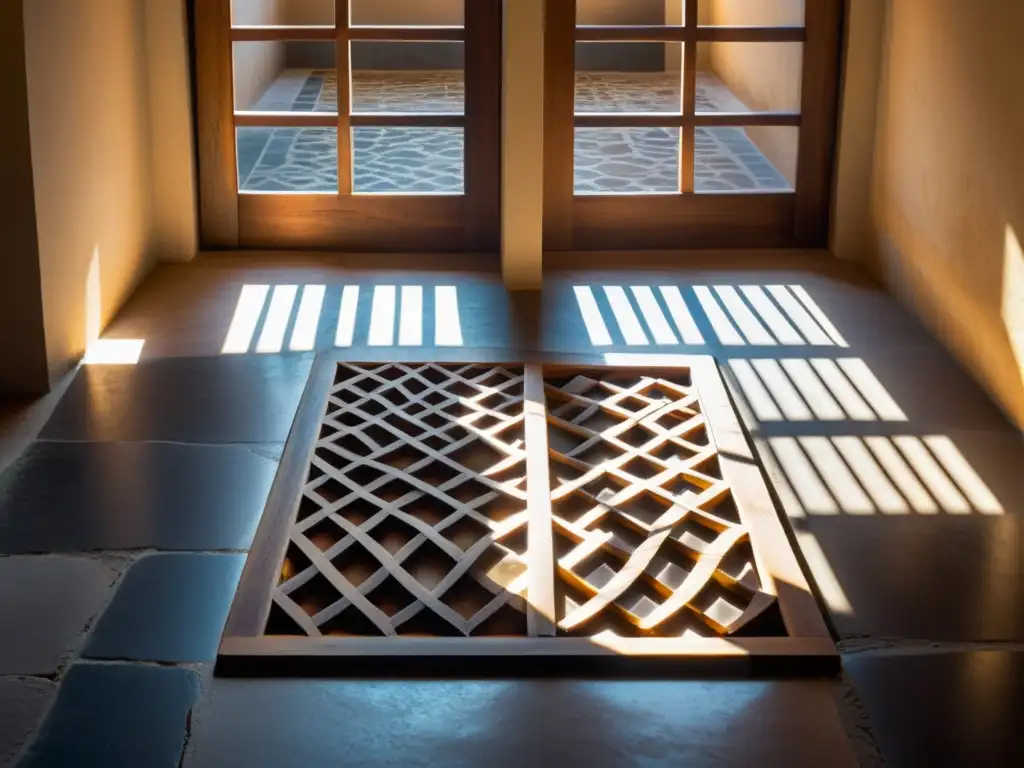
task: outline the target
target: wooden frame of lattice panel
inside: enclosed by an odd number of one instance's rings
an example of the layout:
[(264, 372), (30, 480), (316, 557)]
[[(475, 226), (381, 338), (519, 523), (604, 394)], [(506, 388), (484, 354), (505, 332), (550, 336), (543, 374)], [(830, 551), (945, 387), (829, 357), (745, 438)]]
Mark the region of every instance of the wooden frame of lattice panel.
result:
[[(335, 355), (318, 358), (302, 401), (226, 627), (217, 664), (217, 674), (238, 675), (505, 675), (595, 673), (602, 674), (835, 674), (839, 657), (789, 544), (712, 358), (695, 356), (666, 369), (443, 363), (442, 370), (470, 366), (487, 385), (496, 384), (489, 371), (522, 372), (521, 408), (463, 390), (458, 410), (484, 434), (509, 436), (506, 456), (489, 465), (495, 480), (514, 484), (499, 496), (514, 499), (520, 508), (502, 513), (489, 536), (502, 545), (487, 571), (510, 595), (498, 606), (508, 620), (513, 605), (522, 613), (516, 626), (500, 622), (478, 637), (475, 628), (487, 628), (487, 600), (446, 613), (448, 635), (461, 620), (466, 637), (422, 636), (438, 629), (437, 620), (406, 635), (400, 627), (418, 612), (401, 601), (384, 607), (385, 619), (401, 623), (393, 633), (381, 622), (369, 631), (391, 637), (279, 635), (266, 633), (278, 585), (301, 575), (282, 567), (305, 487), (311, 483), (309, 469), (324, 417), (338, 402), (329, 395), (338, 366), (416, 368), (417, 364), (347, 363)], [(621, 555), (621, 546), (603, 531), (604, 541), (582, 541), (583, 533), (569, 531), (560, 508), (559, 447), (554, 442), (558, 405), (548, 406), (557, 380), (569, 380), (578, 375), (648, 376), (657, 388), (685, 379), (699, 391), (669, 406), (672, 411), (699, 413), (703, 426), (683, 419), (655, 441), (675, 440), (688, 451), (695, 446), (685, 438), (698, 427), (706, 434), (720, 481), (711, 480), (694, 509), (721, 502), (723, 485), (728, 487), (734, 522), (747, 533), (724, 542), (749, 541), (756, 571), (756, 589), (743, 588), (741, 573), (698, 574), (705, 585), (712, 579), (751, 599), (739, 635), (658, 637), (659, 621), (641, 628), (644, 619), (601, 597), (609, 585), (591, 586), (587, 597), (617, 618), (630, 617), (635, 635), (578, 632), (566, 623), (564, 573), (601, 548)], [(652, 584), (669, 605), (673, 589), (658, 580), (644, 555), (653, 544), (640, 542), (639, 557), (623, 568), (648, 591)], [(684, 613), (722, 631), (731, 629), (714, 614), (676, 605), (661, 614)], [(358, 586), (374, 589), (392, 576), (379, 567), (390, 555), (375, 547), (376, 573)], [(699, 452), (683, 466), (700, 487), (709, 456)], [(515, 423), (506, 426), (478, 411), (493, 405), (515, 414)], [(770, 634), (749, 633), (766, 608), (776, 619)], [(450, 470), (437, 480), (440, 490), (460, 487), (462, 483)], [(486, 512), (495, 499), (469, 494), (469, 507)], [(327, 608), (305, 618), (322, 623), (335, 619), (337, 606)], [(638, 482), (654, 497), (662, 492), (648, 488), (658, 477), (647, 472)], [(390, 548), (403, 564), (410, 561), (401, 539)], [(433, 581), (438, 592), (455, 583), (441, 574)], [(633, 461), (636, 455), (621, 456), (609, 477)], [(566, 535), (578, 538), (576, 551), (564, 552)], [(481, 555), (471, 541), (462, 544), (466, 557)], [(317, 543), (329, 556), (340, 541)], [(438, 459), (428, 451), (413, 468)], [(319, 555), (306, 547), (306, 569)], [(370, 476), (363, 487), (371, 490), (382, 481)], [(513, 482), (525, 466), (526, 483)], [(446, 526), (445, 518), (434, 515), (435, 527)], [(519, 471), (500, 475), (514, 463)], [(467, 515), (453, 503), (453, 515)], [(350, 599), (340, 613), (356, 604)], [(673, 464), (663, 479), (676, 472)], [(686, 578), (677, 589), (687, 590)]]

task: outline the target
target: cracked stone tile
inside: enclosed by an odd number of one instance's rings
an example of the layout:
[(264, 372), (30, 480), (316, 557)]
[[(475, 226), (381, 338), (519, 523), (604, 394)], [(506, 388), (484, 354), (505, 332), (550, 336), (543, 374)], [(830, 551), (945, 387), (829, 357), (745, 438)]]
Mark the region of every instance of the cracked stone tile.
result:
[(66, 656), (78, 647), (91, 620), (101, 611), (118, 576), (118, 572), (97, 559), (49, 556), (0, 557), (0, 675), (51, 675), (57, 672)]
[(191, 712), (199, 687), (199, 674), (188, 669), (124, 664), (79, 664), (72, 667), (64, 681), (56, 701), (37, 738), (21, 764), (22, 768), (81, 768), (85, 766), (108, 768), (177, 768), (180, 763)]
[(16, 757), (25, 745), (31, 741), (37, 731), (41, 721), (57, 693), (57, 684), (45, 679), (29, 677), (0, 677), (0, 766), (13, 766)]

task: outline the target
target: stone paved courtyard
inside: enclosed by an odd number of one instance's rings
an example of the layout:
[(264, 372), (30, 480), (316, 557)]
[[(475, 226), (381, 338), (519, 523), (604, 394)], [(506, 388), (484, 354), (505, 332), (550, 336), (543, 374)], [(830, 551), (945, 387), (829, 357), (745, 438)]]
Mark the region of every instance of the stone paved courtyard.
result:
[[(458, 194), (464, 192), (463, 131), (455, 128), (355, 128), (354, 133), (354, 191), (361, 193), (427, 193)], [(651, 128), (576, 129), (575, 160), (575, 189), (578, 194), (623, 193), (662, 193), (678, 191), (679, 129)], [(250, 192), (336, 192), (337, 137), (334, 128), (243, 128), (238, 131), (240, 189)], [(695, 180), (697, 192), (784, 191), (792, 186), (739, 127), (697, 130)], [(462, 112), (464, 107), (464, 73), (457, 71), (411, 72), (356, 71), (352, 82), (354, 112)], [(680, 77), (671, 73), (585, 73), (577, 74), (576, 112), (674, 112), (680, 103)], [(287, 70), (267, 91), (254, 109), (282, 111), (335, 111), (337, 107), (337, 74), (322, 70)], [(698, 79), (698, 111), (748, 111), (712, 73), (700, 72)]]

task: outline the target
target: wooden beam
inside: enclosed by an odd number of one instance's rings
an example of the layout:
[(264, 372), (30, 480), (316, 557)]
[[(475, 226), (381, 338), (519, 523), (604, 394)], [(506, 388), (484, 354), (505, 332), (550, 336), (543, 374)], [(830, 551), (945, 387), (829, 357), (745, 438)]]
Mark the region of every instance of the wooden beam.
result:
[(614, 26), (576, 26), (574, 38), (577, 42), (687, 42), (695, 40), (706, 42), (803, 42), (806, 38), (805, 27), (768, 27), (746, 26), (713, 27), (683, 26), (618, 25)]
[(231, 40), (235, 42), (303, 41), (333, 41), (336, 37), (336, 28), (332, 26), (236, 26), (231, 28)]
[(802, 247), (826, 247), (828, 243), (837, 124), (843, 0), (819, 0), (806, 5), (807, 40), (804, 46), (802, 97), (802, 111), (804, 120), (800, 134), (796, 188), (798, 196), (794, 223), (796, 245)]
[(576, 18), (576, 0), (563, 0), (548, 3), (544, 48), (545, 62), (545, 134), (544, 227), (543, 236), (545, 250), (567, 250), (572, 248), (574, 179), (574, 155), (575, 49), (573, 34)]
[(347, 34), (348, 39), (354, 41), (425, 42), (463, 41), (467, 38), (465, 27), (425, 26), (353, 26), (348, 29)]
[(545, 59), (544, 52), (545, 30), (545, 0), (504, 0), (503, 128), (502, 169), (502, 229), (501, 248), (503, 277), (507, 288), (514, 290), (534, 290), (542, 287), (545, 160)]
[(338, 193), (341, 197), (351, 195), (353, 190), (353, 141), (350, 116), (352, 109), (351, 84), (351, 46), (348, 38), (351, 21), (350, 0), (335, 0), (335, 20), (337, 36), (336, 47), (337, 117)]
[(197, 116), (198, 155), (200, 175), (200, 226), (202, 246), (208, 249), (233, 249), (238, 247), (239, 237), (238, 210), (238, 180), (234, 110), (232, 46), (230, 34), (231, 10), (230, 0), (194, 0), (196, 66), (199, 73), (196, 104)]
[(528, 632), (531, 637), (546, 636), (553, 637), (556, 633), (554, 548), (547, 433), (548, 428), (545, 398), (544, 371), (538, 364), (525, 367), (524, 396), (525, 425), (524, 430), (526, 444), (530, 447), (527, 452), (528, 534), (528, 546), (527, 550), (529, 583), (527, 594), (528, 608)]

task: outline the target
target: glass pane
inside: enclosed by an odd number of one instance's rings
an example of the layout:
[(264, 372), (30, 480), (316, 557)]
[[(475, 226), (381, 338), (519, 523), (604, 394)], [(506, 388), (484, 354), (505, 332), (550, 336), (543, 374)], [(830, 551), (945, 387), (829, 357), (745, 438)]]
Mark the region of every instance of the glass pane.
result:
[(678, 24), (678, 22), (666, 21), (666, 10), (671, 16), (674, 10), (672, 0), (577, 0), (577, 24), (587, 26), (650, 25)]
[[(238, 111), (336, 111), (336, 48), (333, 42), (291, 42), (237, 42), (233, 44), (235, 104)], [(333, 102), (329, 97), (328, 86), (333, 82), (335, 96)]]
[(351, 0), (351, 21), (353, 25), (373, 26), (377, 25), (394, 26), (464, 26), (464, 0)]
[(464, 44), (460, 42), (421, 43), (356, 41), (351, 44), (353, 72), (353, 112), (433, 112), (463, 114), (465, 105)]
[(681, 43), (578, 43), (576, 47), (576, 112), (619, 112), (678, 113), (681, 109)]
[(337, 128), (264, 128), (242, 127), (237, 129), (237, 150), (240, 191), (248, 192), (338, 193), (337, 161)]
[(699, 23), (703, 26), (803, 26), (805, 18), (805, 0), (701, 0)]
[(232, 0), (232, 24), (236, 26), (334, 26), (335, 18), (335, 0)]
[(673, 128), (580, 128), (575, 130), (575, 147), (574, 154), (575, 176), (574, 190), (576, 194), (674, 193), (679, 191), (679, 164), (680, 130)]
[(761, 191), (785, 192), (792, 191), (795, 185), (799, 140), (799, 129), (795, 127), (747, 127), (697, 128), (696, 133), (695, 187), (696, 192), (738, 192)]
[(803, 43), (775, 43), (716, 42), (698, 44), (698, 93), (697, 112), (760, 112), (783, 111), (800, 112), (801, 106), (803, 59)]
[(460, 128), (436, 128), (402, 127), (390, 128), (360, 127), (353, 129), (354, 176), (353, 187), (355, 193), (460, 194), (464, 193), (464, 131)]

